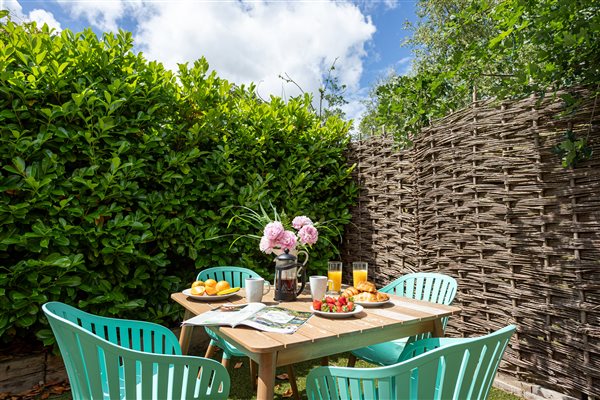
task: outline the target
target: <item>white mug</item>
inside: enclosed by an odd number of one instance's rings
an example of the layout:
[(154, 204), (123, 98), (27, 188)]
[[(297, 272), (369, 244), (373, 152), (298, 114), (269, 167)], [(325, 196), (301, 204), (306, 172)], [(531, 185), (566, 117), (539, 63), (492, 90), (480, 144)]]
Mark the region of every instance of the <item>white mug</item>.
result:
[(261, 302), (263, 295), (269, 292), (270, 288), (270, 283), (262, 278), (245, 278), (245, 291), (248, 304), (249, 303), (257, 302)]
[(310, 285), (311, 295), (313, 300), (322, 300), (325, 296), (329, 282), (332, 282), (325, 276), (310, 276)]

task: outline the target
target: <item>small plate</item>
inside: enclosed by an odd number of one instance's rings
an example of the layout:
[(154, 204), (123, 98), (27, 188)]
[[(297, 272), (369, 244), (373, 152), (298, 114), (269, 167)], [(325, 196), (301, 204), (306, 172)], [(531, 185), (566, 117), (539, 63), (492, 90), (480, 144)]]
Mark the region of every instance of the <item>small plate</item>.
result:
[(237, 294), (238, 294), (239, 290), (233, 293), (231, 293), (224, 295), (207, 295), (205, 294), (201, 296), (191, 294), (191, 288), (189, 288), (182, 291), (183, 294), (197, 300), (206, 301), (208, 302), (213, 301), (218, 301), (222, 300), (227, 299)]
[(360, 305), (355, 305), (355, 309), (353, 311), (349, 312), (336, 313), (330, 312), (325, 312), (314, 310), (312, 306), (311, 306), (310, 310), (315, 314), (323, 317), (330, 318), (338, 319), (341, 318), (346, 318), (357, 314), (363, 311), (363, 307)]
[(388, 300), (380, 302), (355, 302), (355, 304), (358, 304), (366, 308), (373, 308), (381, 306), (391, 302), (391, 300), (389, 298)]

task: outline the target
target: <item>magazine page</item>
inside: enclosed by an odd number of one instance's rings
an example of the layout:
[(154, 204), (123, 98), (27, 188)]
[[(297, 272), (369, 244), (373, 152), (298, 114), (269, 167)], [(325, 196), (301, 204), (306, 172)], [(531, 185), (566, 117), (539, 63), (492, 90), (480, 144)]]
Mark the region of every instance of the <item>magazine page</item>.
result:
[(279, 333), (293, 333), (312, 316), (311, 312), (296, 311), (280, 307), (271, 306), (260, 309), (240, 324), (255, 328), (264, 331)]
[(249, 303), (247, 304), (225, 304), (209, 311), (205, 312), (187, 320), (182, 323), (184, 325), (225, 325), (234, 327), (250, 317), (260, 310), (266, 307), (263, 303)]

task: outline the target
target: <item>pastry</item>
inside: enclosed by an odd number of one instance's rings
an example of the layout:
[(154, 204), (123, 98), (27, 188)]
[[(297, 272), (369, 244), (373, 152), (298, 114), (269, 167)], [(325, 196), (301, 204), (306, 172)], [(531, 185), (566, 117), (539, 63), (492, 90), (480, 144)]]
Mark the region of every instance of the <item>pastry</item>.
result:
[(351, 286), (347, 288), (341, 293), (342, 298), (343, 297), (347, 297), (346, 298), (352, 297), (360, 293), (357, 289)]
[(388, 294), (380, 292), (377, 292), (376, 297), (377, 297), (376, 301), (378, 302), (382, 302), (390, 300)]
[(355, 302), (376, 302), (377, 300), (377, 295), (373, 293), (365, 292), (363, 292), (352, 297)]
[(356, 289), (357, 289), (362, 292), (377, 293), (377, 291), (376, 287), (372, 282), (364, 281), (357, 284)]

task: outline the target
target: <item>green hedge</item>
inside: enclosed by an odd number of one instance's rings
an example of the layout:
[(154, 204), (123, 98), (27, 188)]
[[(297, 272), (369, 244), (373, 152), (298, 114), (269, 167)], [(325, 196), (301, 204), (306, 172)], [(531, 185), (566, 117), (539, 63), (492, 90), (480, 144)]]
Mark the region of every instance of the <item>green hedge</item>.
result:
[[(300, 213), (319, 221), (335, 219), (339, 228), (350, 221), (349, 208), (357, 193), (343, 154), (348, 142), (348, 124), (334, 117), (323, 123), (310, 109), (310, 97), (292, 99), (286, 103), (275, 97), (266, 102), (255, 96), (254, 87), (238, 87), (218, 77), (203, 58), (191, 66), (181, 65), (177, 75), (131, 51), (133, 38), (126, 31), (97, 38), (90, 29), (76, 35), (67, 30), (57, 34), (31, 24), (14, 24), (8, 17), (0, 25), (0, 335), (2, 343), (36, 334), (46, 345), (54, 341), (39, 307), (46, 301), (59, 300), (93, 313), (169, 323), (179, 317), (180, 310), (168, 295), (185, 287), (202, 267), (218, 265), (243, 265), (271, 278), (270, 257), (258, 252), (258, 242), (243, 239), (230, 246), (237, 235), (260, 232), (240, 221), (228, 226), (231, 217), (243, 206), (254, 208), (271, 203), (293, 215)], [(327, 259), (335, 257), (335, 248), (322, 239), (311, 251), (310, 272), (324, 271)], [(338, 239), (323, 231), (334, 242)]]

